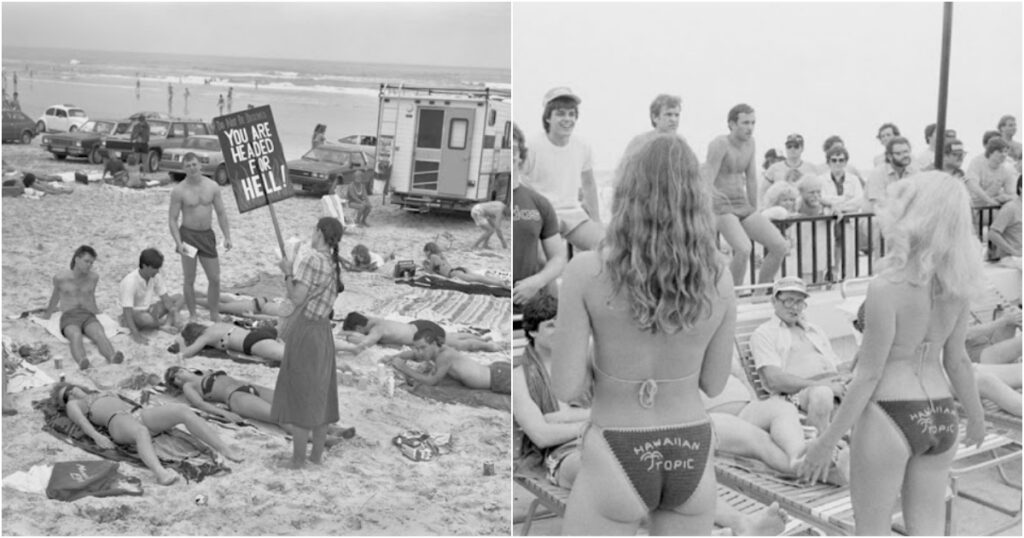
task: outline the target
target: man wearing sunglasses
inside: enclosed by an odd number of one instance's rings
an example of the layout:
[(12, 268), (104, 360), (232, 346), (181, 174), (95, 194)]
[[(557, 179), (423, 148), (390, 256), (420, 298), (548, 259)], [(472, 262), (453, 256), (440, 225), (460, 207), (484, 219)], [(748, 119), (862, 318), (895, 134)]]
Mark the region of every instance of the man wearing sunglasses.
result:
[(830, 208), (836, 213), (846, 213), (859, 211), (862, 203), (863, 191), (860, 180), (847, 173), (847, 168), (849, 160), (849, 153), (843, 145), (833, 145), (826, 153), (826, 162), (829, 171), (820, 177), (824, 180), (821, 196), (823, 204)]
[(809, 295), (803, 279), (791, 276), (782, 278), (774, 283), (772, 302), (775, 311), (773, 317), (755, 330), (750, 339), (750, 345), (753, 361), (769, 390), (776, 394), (785, 395), (801, 409), (808, 413), (808, 422), (822, 432), (829, 424), (832, 412), (845, 393), (847, 384), (851, 377), (845, 364), (840, 372), (840, 360), (832, 349), (828, 335), (819, 327), (808, 322), (803, 315)]
[(785, 140), (785, 159), (770, 166), (764, 175), (766, 181), (759, 187), (759, 200), (762, 206), (764, 202), (764, 194), (771, 185), (779, 181), (786, 181), (794, 184), (803, 176), (809, 174), (815, 175), (819, 173), (814, 165), (801, 159), (804, 148), (804, 140), (801, 134), (790, 134)]

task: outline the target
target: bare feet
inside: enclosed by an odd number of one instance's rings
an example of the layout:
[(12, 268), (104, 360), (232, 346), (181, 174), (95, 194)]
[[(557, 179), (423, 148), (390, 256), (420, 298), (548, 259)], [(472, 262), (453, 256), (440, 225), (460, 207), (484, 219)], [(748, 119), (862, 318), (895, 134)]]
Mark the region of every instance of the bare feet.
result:
[(221, 453), (224, 457), (231, 461), (238, 463), (243, 462), (244, 458), (241, 453), (234, 447), (229, 446), (224, 449)]
[(735, 535), (739, 536), (743, 535), (754, 536), (772, 536), (779, 535), (785, 528), (785, 523), (788, 517), (785, 511), (780, 508), (777, 502), (774, 502), (764, 510), (756, 514), (743, 517), (737, 527), (733, 529)]
[(170, 485), (176, 482), (179, 478), (178, 474), (168, 470), (164, 470), (163, 472), (157, 473), (157, 483), (165, 486)]
[(121, 351), (117, 351), (111, 359), (110, 362), (114, 364), (120, 364), (124, 362), (124, 355)]
[(85, 370), (89, 368), (90, 368), (91, 364), (87, 358), (83, 358), (78, 364), (78, 365), (81, 370)]

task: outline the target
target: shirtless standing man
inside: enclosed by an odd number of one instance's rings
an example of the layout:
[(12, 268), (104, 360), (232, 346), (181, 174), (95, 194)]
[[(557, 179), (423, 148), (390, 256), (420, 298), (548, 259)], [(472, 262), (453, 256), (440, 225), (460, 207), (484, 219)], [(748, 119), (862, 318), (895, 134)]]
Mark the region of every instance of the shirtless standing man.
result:
[[(424, 320), (416, 320), (409, 323), (373, 317), (368, 317), (358, 312), (352, 311), (346, 317), (342, 326), (342, 331), (364, 335), (359, 341), (355, 353), (359, 353), (366, 349), (379, 343), (385, 345), (414, 345), (415, 335), (421, 328), (438, 325), (432, 322)], [(506, 348), (497, 343), (469, 333), (455, 333), (446, 335), (446, 344), (453, 349), (471, 352), (478, 351), (497, 352)]]
[[(427, 321), (417, 331), (414, 337), (414, 350), (407, 351), (383, 360), (398, 371), (419, 382), (430, 385), (435, 385), (447, 376), (472, 389), (480, 389), (502, 394), (511, 394), (511, 363), (504, 361), (498, 361), (485, 366), (472, 360), (445, 344), (445, 331), (435, 323)], [(433, 369), (427, 373), (422, 373), (406, 364), (409, 359), (418, 362), (433, 362)]]
[(725, 238), (733, 252), (730, 268), (735, 285), (742, 285), (751, 252), (750, 238), (767, 248), (757, 282), (772, 282), (789, 247), (787, 240), (768, 219), (757, 211), (757, 168), (755, 160), (755, 144), (752, 134), (755, 123), (754, 109), (747, 104), (738, 104), (729, 111), (727, 121), (730, 133), (716, 138), (710, 143), (703, 173), (704, 180), (713, 182), (713, 204), (718, 232)]
[[(196, 154), (189, 152), (183, 157), (186, 178), (172, 188), (169, 212), (169, 227), (176, 246), (174, 251), (181, 255), (184, 278), (184, 297), (191, 319), (196, 319), (196, 302), (194, 286), (196, 274), (196, 262), (197, 256), (208, 281), (207, 297), (211, 321), (219, 322), (220, 270), (215, 234), (212, 229), (212, 212), (216, 211), (217, 219), (223, 234), (225, 252), (231, 249), (230, 229), (219, 186), (213, 181), (200, 173), (200, 165)], [(191, 254), (184, 249), (186, 244), (193, 248)], [(179, 229), (179, 214), (182, 220)]]
[(47, 319), (59, 308), (62, 312), (60, 320), (60, 332), (69, 340), (72, 357), (82, 370), (90, 367), (84, 347), (83, 335), (89, 337), (97, 346), (100, 352), (109, 362), (117, 364), (122, 363), (124, 359), (123, 353), (114, 349), (96, 315), (100, 312), (96, 304), (95, 293), (99, 278), (99, 274), (92, 270), (92, 266), (97, 256), (95, 251), (91, 246), (83, 245), (76, 250), (70, 265), (70, 270), (59, 273), (53, 278), (54, 290), (48, 305), (40, 317)]

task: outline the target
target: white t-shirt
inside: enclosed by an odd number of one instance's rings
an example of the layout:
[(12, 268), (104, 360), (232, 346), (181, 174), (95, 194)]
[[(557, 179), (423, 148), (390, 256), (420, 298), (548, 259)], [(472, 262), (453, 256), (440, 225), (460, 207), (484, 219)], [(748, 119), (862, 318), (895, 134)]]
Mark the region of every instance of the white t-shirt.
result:
[(159, 274), (153, 276), (147, 282), (136, 269), (122, 279), (119, 285), (119, 303), (122, 308), (128, 307), (137, 310), (145, 310), (167, 293)]
[(556, 212), (582, 208), (579, 198), (582, 173), (593, 169), (592, 153), (589, 145), (574, 134), (565, 146), (556, 146), (548, 138), (544, 132), (529, 141), (527, 162), (523, 169), (527, 172), (521, 182), (547, 198)]

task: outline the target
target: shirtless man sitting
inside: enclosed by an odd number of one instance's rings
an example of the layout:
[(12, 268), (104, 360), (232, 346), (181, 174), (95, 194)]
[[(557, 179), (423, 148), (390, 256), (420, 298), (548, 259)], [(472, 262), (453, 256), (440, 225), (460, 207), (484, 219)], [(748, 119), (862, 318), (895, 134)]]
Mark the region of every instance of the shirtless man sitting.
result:
[(178, 324), (178, 313), (183, 305), (182, 295), (169, 296), (159, 275), (164, 259), (162, 254), (155, 248), (147, 248), (140, 254), (139, 269), (128, 274), (120, 283), (120, 301), (123, 311), (121, 318), (122, 325), (128, 328), (134, 341), (145, 345), (149, 341), (141, 334), (141, 330), (158, 329), (166, 324), (175, 332), (180, 328)]
[[(422, 321), (413, 338), (414, 349), (388, 358), (383, 361), (413, 380), (430, 385), (436, 385), (446, 376), (471, 389), (480, 389), (502, 394), (511, 394), (511, 363), (504, 361), (498, 361), (486, 366), (476, 362), (457, 351), (445, 345), (446, 337), (444, 329), (432, 322)], [(432, 363), (433, 368), (424, 373), (412, 367), (406, 361)]]
[[(377, 344), (390, 345), (413, 346), (415, 337), (418, 331), (427, 326), (437, 326), (433, 322), (422, 320), (416, 320), (409, 323), (367, 316), (353, 310), (345, 319), (342, 326), (343, 331), (349, 333), (357, 342), (356, 354)], [(446, 336), (445, 341), (446, 345), (455, 350), (471, 352), (481, 351), (492, 352), (502, 351), (504, 347), (497, 343), (469, 333), (451, 333)]]
[(96, 304), (95, 293), (100, 275), (91, 269), (97, 255), (92, 247), (84, 245), (75, 250), (70, 266), (70, 270), (59, 273), (53, 278), (54, 289), (49, 304), (39, 316), (47, 320), (59, 308), (62, 312), (60, 320), (60, 332), (69, 340), (72, 357), (82, 370), (90, 367), (84, 345), (83, 335), (94, 342), (108, 362), (119, 364), (125, 359), (123, 353), (115, 350), (106, 335), (103, 327), (95, 315), (100, 313)]

